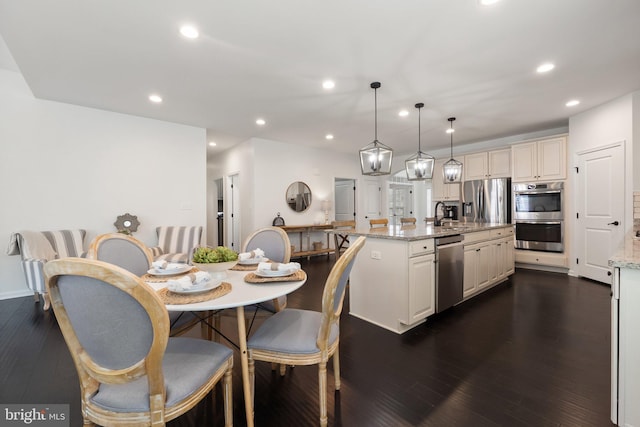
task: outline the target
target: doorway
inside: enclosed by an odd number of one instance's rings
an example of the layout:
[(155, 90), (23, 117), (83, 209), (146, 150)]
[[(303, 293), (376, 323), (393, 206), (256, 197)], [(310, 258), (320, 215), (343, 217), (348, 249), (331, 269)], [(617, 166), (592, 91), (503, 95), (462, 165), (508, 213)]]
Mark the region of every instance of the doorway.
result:
[(625, 230), (625, 182), (624, 141), (613, 145), (578, 153), (577, 197), (576, 202), (577, 211), (576, 226), (576, 270), (579, 276), (610, 284), (612, 282), (608, 260), (623, 241)]
[(239, 175), (237, 174), (227, 176), (227, 184), (226, 193), (229, 197), (225, 198), (225, 207), (224, 211), (227, 219), (226, 224), (226, 233), (225, 246), (229, 247), (237, 252), (240, 250), (240, 190)]
[(390, 225), (400, 225), (400, 218), (415, 217), (414, 210), (414, 198), (413, 185), (408, 183), (407, 184), (391, 183), (389, 186), (389, 193), (388, 197), (389, 205), (389, 212), (388, 214)]
[(339, 178), (334, 178), (334, 197), (335, 221), (350, 221), (356, 219), (356, 186), (355, 179)]

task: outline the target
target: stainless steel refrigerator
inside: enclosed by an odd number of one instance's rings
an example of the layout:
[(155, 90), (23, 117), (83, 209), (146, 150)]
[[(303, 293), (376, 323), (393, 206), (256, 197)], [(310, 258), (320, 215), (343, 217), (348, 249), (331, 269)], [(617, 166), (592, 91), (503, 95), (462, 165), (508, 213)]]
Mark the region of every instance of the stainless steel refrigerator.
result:
[(511, 223), (512, 201), (512, 197), (511, 178), (496, 178), (494, 179), (476, 180), (463, 182), (462, 218), (466, 222), (499, 223)]

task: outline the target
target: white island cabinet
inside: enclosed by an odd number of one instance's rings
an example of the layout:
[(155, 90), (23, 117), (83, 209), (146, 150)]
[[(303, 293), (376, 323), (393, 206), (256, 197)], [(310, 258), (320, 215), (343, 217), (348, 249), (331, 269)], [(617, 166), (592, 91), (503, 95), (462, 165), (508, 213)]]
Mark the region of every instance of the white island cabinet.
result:
[(639, 331), (640, 319), (640, 241), (628, 235), (623, 249), (608, 261), (613, 270), (614, 278), (612, 288), (612, 331), (611, 342), (612, 348), (611, 371), (611, 420), (618, 426), (640, 426), (640, 335)]
[[(430, 226), (418, 226), (406, 230), (398, 226), (366, 231), (357, 230), (351, 234), (366, 236), (366, 241), (350, 274), (349, 289), (349, 314), (399, 334), (425, 322), (428, 317), (435, 313), (436, 279), (436, 263), (434, 238), (457, 234), (483, 236), (479, 245), (487, 248), (477, 260), (465, 257), (465, 285), (474, 289), (464, 289), (464, 299), (471, 297), (506, 279), (513, 271), (513, 228), (509, 225), (474, 225), (455, 226), (456, 230)], [(476, 282), (475, 275), (476, 268), (480, 277), (484, 275), (485, 270), (491, 272), (491, 277)], [(474, 272), (473, 278), (467, 275), (467, 261)]]

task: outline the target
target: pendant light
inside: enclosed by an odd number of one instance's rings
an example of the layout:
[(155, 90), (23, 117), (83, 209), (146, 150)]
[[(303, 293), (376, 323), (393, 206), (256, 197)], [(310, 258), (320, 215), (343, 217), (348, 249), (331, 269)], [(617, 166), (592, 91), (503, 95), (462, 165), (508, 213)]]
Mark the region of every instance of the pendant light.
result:
[(408, 158), (405, 162), (405, 167), (408, 180), (413, 181), (431, 179), (433, 174), (434, 162), (435, 161), (434, 157), (427, 154), (421, 151), (421, 128), (420, 109), (425, 105), (422, 103), (418, 103), (414, 105), (418, 110), (419, 125), (418, 130), (418, 152), (414, 155)]
[(463, 164), (453, 158), (453, 134), (454, 130), (453, 127), (453, 123), (456, 119), (455, 117), (451, 117), (447, 119), (450, 123), (450, 128), (448, 131), (451, 137), (451, 156), (450, 160), (443, 164), (443, 173), (444, 183), (454, 183), (461, 182)]
[(379, 142), (377, 138), (377, 89), (381, 87), (380, 82), (374, 82), (369, 86), (374, 89), (375, 109), (375, 128), (374, 141), (366, 146), (359, 150), (361, 169), (362, 175), (377, 176), (390, 174), (392, 158), (393, 152), (391, 148)]

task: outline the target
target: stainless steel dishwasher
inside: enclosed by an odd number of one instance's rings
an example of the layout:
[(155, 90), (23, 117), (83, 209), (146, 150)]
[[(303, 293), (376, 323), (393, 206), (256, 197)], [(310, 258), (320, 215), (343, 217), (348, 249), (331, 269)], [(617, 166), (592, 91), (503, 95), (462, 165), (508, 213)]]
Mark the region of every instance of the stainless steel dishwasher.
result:
[(436, 275), (436, 313), (441, 312), (454, 305), (462, 301), (463, 297), (464, 252), (462, 235), (453, 235), (435, 239)]

